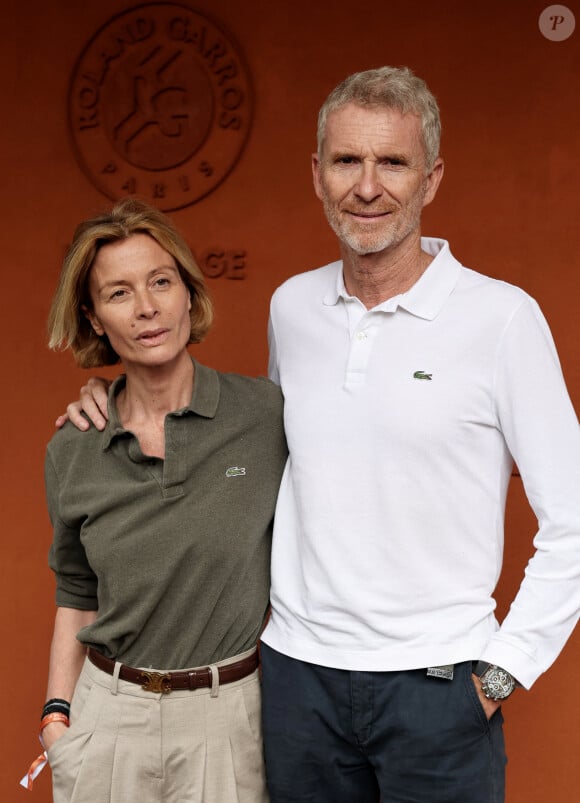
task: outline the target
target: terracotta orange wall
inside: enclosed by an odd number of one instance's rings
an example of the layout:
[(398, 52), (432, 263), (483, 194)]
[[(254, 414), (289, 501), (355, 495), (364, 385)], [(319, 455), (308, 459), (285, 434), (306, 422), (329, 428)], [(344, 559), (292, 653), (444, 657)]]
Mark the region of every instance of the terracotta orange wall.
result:
[[(238, 165), (221, 186), (203, 200), (172, 215), (198, 253), (210, 247), (245, 254), (244, 279), (210, 279), (218, 313), (215, 329), (196, 354), (215, 367), (253, 374), (265, 373), (268, 299), (273, 289), (290, 274), (323, 264), (336, 256), (336, 246), (311, 189), (309, 159), (315, 140), (315, 114), (326, 93), (348, 73), (386, 63), (409, 65), (428, 80), (443, 109), (446, 175), (437, 200), (425, 215), (425, 233), (447, 237), (464, 264), (520, 285), (539, 300), (552, 327), (575, 404), (580, 405), (580, 364), (576, 355), (580, 330), (577, 244), (580, 107), (580, 30), (566, 42), (550, 42), (540, 34), (536, 20), (547, 2), (490, 0), (473, 7), (458, 0), (394, 0), (372, 6), (337, 0), (196, 0), (196, 8), (220, 21), (240, 45), (252, 76), (255, 102), (253, 129)], [(45, 690), (45, 670), (53, 613), (53, 581), (45, 562), (51, 535), (44, 504), (42, 469), (44, 448), (53, 431), (53, 421), (86, 378), (67, 355), (49, 353), (45, 344), (45, 322), (62, 255), (76, 222), (108, 203), (82, 172), (73, 154), (66, 121), (68, 82), (80, 50), (101, 25), (131, 5), (114, 0), (82, 4), (72, 0), (8, 2), (3, 5), (0, 149), (2, 186), (0, 319), (2, 352), (2, 559), (0, 563), (2, 603), (0, 796), (5, 802), (25, 799), (16, 782), (38, 750), (35, 732)], [(506, 706), (508, 751), (508, 801), (567, 803), (577, 798), (580, 641), (575, 635), (550, 673), (528, 694), (519, 692)], [(504, 612), (529, 556), (535, 523), (517, 478), (509, 499), (505, 570), (498, 591), (499, 611)], [(38, 779), (31, 801), (49, 801), (49, 773)], [(580, 24), (580, 5), (568, 1)]]

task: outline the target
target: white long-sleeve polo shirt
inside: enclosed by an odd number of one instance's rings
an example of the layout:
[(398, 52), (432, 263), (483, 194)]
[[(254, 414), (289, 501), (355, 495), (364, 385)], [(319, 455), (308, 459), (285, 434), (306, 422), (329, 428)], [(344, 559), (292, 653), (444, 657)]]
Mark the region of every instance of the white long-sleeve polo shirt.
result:
[[(290, 453), (277, 503), (272, 564), (272, 616), (262, 639), (283, 654), (316, 664), (354, 670), (382, 671), (412, 669), (479, 658), (505, 667), (527, 688), (554, 661), (576, 623), (580, 607), (580, 430), (564, 382), (550, 331), (535, 301), (518, 288), (466, 269), (452, 256), (446, 241), (423, 238), (421, 247), (435, 258), (412, 289), (369, 310), (345, 290), (340, 261), (290, 279), (273, 294), (270, 323), (271, 377), (281, 385), (285, 399), (285, 427)], [(520, 589), (501, 628), (495, 618), (493, 594), (502, 566), (505, 499), (514, 460), (539, 523), (533, 556)]]

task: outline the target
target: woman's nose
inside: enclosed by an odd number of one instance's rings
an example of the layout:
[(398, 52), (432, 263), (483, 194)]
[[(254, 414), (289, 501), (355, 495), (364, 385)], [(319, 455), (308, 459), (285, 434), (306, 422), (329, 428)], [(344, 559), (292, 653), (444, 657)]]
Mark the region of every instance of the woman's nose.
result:
[(150, 318), (157, 314), (158, 308), (154, 294), (147, 291), (144, 291), (136, 295), (136, 315), (139, 317)]

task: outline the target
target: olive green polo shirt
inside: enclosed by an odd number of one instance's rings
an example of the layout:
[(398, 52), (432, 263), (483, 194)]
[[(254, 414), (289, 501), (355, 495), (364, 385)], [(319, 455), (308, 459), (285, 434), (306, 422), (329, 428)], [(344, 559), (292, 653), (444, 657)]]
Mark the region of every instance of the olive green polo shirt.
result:
[(220, 373), (195, 362), (194, 386), (190, 405), (165, 416), (166, 452), (164, 460), (143, 455), (136, 437), (121, 425), (114, 400), (126, 379), (118, 377), (109, 393), (109, 421), (103, 433), (93, 427), (84, 434), (68, 423), (48, 444), (45, 468), (47, 499), (54, 535), (48, 560), (57, 580), (56, 603), (60, 606), (99, 611), (95, 623), (79, 631), (79, 641), (131, 666), (177, 669), (207, 664), (239, 653), (255, 645), (268, 607), (272, 524), (277, 494), (287, 454), (282, 421), (282, 398), (279, 388), (270, 381)]

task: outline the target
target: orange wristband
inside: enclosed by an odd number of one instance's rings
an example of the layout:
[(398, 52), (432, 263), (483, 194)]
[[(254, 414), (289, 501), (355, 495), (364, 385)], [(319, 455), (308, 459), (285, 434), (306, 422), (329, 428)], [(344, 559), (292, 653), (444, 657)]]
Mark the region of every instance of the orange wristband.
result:
[(47, 764), (47, 756), (45, 751), (38, 758), (34, 760), (25, 776), (20, 781), (20, 785), (24, 788), (30, 791), (32, 790), (34, 781)]
[[(20, 785), (29, 790), (32, 790), (34, 780), (46, 765), (47, 761), (46, 750), (32, 763), (27, 773), (20, 781)], [(63, 722), (68, 728), (70, 724), (69, 717), (62, 713), (58, 712), (54, 712), (45, 716), (41, 719), (39, 735), (40, 742), (44, 745), (42, 738), (42, 731), (47, 725), (53, 722)]]
[(63, 722), (69, 728), (70, 722), (69, 717), (62, 713), (58, 712), (54, 712), (47, 715), (41, 720), (40, 727), (40, 734), (42, 734), (43, 729), (49, 724), (53, 722)]

